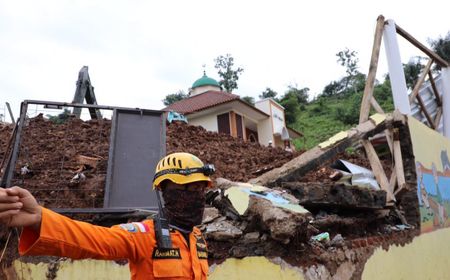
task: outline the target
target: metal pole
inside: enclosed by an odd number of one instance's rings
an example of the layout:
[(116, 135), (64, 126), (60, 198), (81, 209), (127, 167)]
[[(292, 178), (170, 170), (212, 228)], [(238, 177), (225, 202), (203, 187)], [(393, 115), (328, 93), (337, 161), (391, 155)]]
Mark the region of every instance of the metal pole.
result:
[(12, 125), (15, 125), (15, 121), (10, 105), (7, 101), (6, 104), (6, 105), (8, 109), (12, 123), (14, 124)]
[(7, 165), (4, 175), (2, 178), (1, 185), (5, 187), (11, 187), (11, 182), (13, 178), (15, 165), (18, 158), (20, 146), (21, 136), (22, 131), (24, 124), (25, 118), (27, 111), (28, 105), (25, 101), (21, 103), (21, 113), (16, 136), (15, 139), (11, 158)]

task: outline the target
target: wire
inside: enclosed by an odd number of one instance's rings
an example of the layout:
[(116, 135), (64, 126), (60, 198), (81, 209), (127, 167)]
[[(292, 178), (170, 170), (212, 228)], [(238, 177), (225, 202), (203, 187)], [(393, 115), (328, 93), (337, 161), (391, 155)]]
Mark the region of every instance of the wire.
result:
[(9, 241), (10, 238), (13, 230), (12, 228), (9, 232), (5, 246), (0, 257), (0, 264), (2, 260), (5, 252), (7, 248)]

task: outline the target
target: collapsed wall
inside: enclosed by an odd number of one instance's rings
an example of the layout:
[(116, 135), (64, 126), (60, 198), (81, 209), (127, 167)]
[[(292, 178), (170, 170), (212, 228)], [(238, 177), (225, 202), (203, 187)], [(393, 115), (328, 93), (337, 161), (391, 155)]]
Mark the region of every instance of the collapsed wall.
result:
[[(309, 154), (298, 157), (300, 153), (293, 154), (280, 149), (263, 147), (256, 143), (248, 143), (230, 136), (206, 131), (202, 128), (175, 122), (167, 127), (167, 152), (190, 152), (199, 156), (203, 161), (215, 164), (218, 171), (214, 176), (218, 188), (207, 194), (209, 204), (202, 227), (209, 245), (209, 258), (211, 265), (219, 264), (226, 259), (253, 256), (264, 256), (271, 259), (279, 258), (293, 266), (302, 268), (313, 277), (318, 272), (311, 268), (322, 265), (330, 276), (339, 273), (344, 264), (352, 267), (351, 279), (358, 279), (367, 259), (378, 246), (387, 249), (390, 245), (409, 243), (417, 233), (418, 221), (414, 163), (407, 126), (403, 123), (396, 123), (402, 134), (405, 171), (410, 189), (402, 193), (394, 206), (386, 207), (383, 191), (375, 191), (337, 184), (331, 177), (335, 171), (328, 166), (339, 158), (370, 168), (367, 158), (358, 146), (347, 145), (350, 149), (331, 149), (327, 156), (322, 156), (303, 165), (297, 163)], [(42, 205), (51, 208), (71, 207), (76, 208), (102, 207), (108, 154), (110, 121), (102, 120), (84, 122), (78, 119), (70, 119), (65, 123), (57, 125), (39, 116), (29, 120), (25, 128), (14, 183), (31, 190)], [(224, 195), (229, 189), (251, 179), (258, 184), (269, 186), (270, 189), (259, 190), (260, 198), (250, 194), (247, 210), (238, 214), (230, 195)], [(289, 209), (281, 209), (266, 197), (273, 192), (294, 204), (305, 206), (305, 212), (293, 212)], [(7, 143), (12, 129), (4, 126), (0, 131), (0, 155), (4, 158)], [(8, 247), (8, 258), (1, 260), (8, 265), (16, 256), (17, 233)], [(76, 217), (100, 224), (102, 219), (97, 216), (88, 215)], [(388, 174), (392, 163), (390, 157), (382, 158), (383, 166)], [(80, 160), (80, 156), (97, 159), (93, 167)], [(3, 228), (0, 232), (0, 240), (6, 241), (9, 231)], [(385, 128), (372, 129), (366, 137), (373, 136)], [(28, 166), (29, 172), (21, 172), (23, 166)], [(75, 178), (82, 171), (86, 178)], [(379, 149), (387, 148), (385, 143)], [(225, 177), (228, 181), (218, 179)]]

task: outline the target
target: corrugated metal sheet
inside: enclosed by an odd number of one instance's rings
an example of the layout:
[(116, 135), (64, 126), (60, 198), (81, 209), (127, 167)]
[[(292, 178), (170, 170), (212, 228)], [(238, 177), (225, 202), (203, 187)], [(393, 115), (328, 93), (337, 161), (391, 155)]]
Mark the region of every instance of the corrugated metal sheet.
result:
[[(419, 91), (419, 94), (422, 98), (426, 108), (432, 119), (435, 119), (437, 112), (437, 108), (438, 108), (434, 93), (433, 92), (432, 86), (429, 80), (424, 83)], [(428, 126), (428, 122), (425, 116), (421, 111), (417, 99), (411, 104), (411, 108), (412, 116), (414, 117)], [(441, 75), (437, 75), (439, 76), (434, 77), (436, 87), (441, 97), (443, 93), (443, 85)], [(437, 130), (443, 135), (443, 119), (442, 116)]]

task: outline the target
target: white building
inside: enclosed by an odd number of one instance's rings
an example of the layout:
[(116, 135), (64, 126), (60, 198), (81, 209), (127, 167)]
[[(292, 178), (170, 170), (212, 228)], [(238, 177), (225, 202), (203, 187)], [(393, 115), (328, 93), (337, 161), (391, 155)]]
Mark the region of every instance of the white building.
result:
[(180, 101), (173, 103), (162, 110), (168, 111), (174, 111), (185, 115), (190, 125), (199, 125), (210, 131), (229, 134), (234, 137), (238, 137), (247, 141), (258, 142), (263, 145), (269, 145), (270, 141), (276, 147), (285, 147), (285, 145), (289, 145), (293, 148), (291, 144), (292, 139), (302, 136), (301, 133), (287, 127), (285, 121), (284, 108), (274, 100), (269, 98), (258, 101), (253, 106), (244, 101), (237, 95), (223, 91), (217, 81), (209, 77), (204, 74), (201, 78), (195, 81), (189, 91), (189, 97)]

